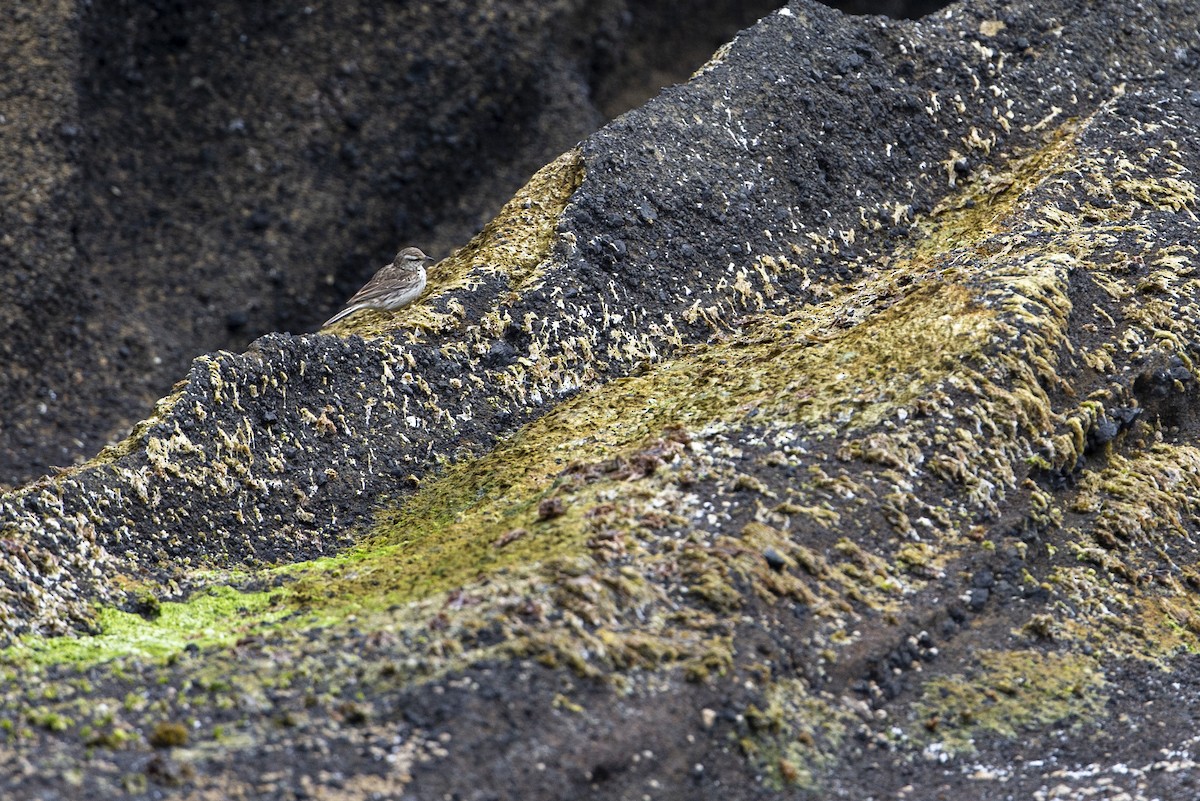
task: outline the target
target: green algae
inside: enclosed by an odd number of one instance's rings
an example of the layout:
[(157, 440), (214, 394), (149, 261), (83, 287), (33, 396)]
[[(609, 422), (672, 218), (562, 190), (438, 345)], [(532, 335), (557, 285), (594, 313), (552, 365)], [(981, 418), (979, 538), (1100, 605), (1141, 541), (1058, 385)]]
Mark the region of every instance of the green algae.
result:
[(278, 606), (267, 592), (245, 593), (218, 585), (196, 593), (183, 602), (162, 601), (157, 604), (158, 614), (153, 620), (111, 607), (98, 609), (96, 620), (98, 633), (71, 637), (22, 636), (17, 642), (0, 652), (0, 663), (28, 663), (42, 665), (66, 664), (83, 668), (124, 657), (161, 662), (190, 645), (206, 647), (231, 645), (251, 628), (284, 616), (289, 610)]

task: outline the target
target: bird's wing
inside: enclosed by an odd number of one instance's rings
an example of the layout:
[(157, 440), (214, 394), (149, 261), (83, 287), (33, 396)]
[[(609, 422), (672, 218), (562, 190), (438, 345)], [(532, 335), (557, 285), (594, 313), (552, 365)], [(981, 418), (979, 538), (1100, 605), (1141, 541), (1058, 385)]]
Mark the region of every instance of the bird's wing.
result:
[(322, 328), (327, 327), (357, 310), (365, 303), (369, 305), (369, 302), (384, 294), (388, 291), (388, 285), (393, 282), (398, 269), (393, 265), (389, 265), (382, 268), (361, 288), (345, 303), (339, 312), (323, 324)]
[(346, 308), (357, 304), (371, 301), (389, 292), (401, 278), (401, 270), (393, 265), (389, 265), (382, 268), (361, 288), (345, 303)]

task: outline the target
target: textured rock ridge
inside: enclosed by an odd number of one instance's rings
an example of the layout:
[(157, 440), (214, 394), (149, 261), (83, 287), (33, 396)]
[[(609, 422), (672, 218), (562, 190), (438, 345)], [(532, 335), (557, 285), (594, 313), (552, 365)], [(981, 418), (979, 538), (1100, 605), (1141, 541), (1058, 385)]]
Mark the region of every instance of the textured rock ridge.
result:
[[(655, 77), (678, 81), (737, 30), (773, 8), (769, 2), (640, 4), (632, 14), (626, 2), (446, 2), (433, 6), (348, 3), (270, 8), (226, 0), (195, 4), (166, 0), (92, 0), (0, 8), (4, 62), (0, 177), (6, 196), (0, 254), (1, 404), (0, 483), (18, 484), (80, 461), (122, 436), (204, 351), (242, 349), (268, 331), (309, 331), (403, 244), (416, 243), (441, 257), (473, 235), (538, 168), (605, 122), (614, 91), (643, 102), (659, 84), (646, 85), (645, 50), (636, 32), (678, 13), (670, 43), (654, 48)], [(685, 42), (713, 42), (703, 51), (680, 52)]]

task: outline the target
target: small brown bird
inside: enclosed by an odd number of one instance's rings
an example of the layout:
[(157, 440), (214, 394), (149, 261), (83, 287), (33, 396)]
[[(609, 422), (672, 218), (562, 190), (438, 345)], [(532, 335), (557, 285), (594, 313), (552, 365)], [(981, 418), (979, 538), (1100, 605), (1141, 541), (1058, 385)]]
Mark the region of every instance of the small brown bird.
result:
[(382, 268), (357, 292), (347, 302), (341, 311), (325, 322), (322, 327), (326, 327), (358, 311), (365, 309), (395, 310), (408, 305), (420, 296), (426, 284), (425, 262), (432, 259), (415, 247), (407, 247), (399, 251), (391, 264)]

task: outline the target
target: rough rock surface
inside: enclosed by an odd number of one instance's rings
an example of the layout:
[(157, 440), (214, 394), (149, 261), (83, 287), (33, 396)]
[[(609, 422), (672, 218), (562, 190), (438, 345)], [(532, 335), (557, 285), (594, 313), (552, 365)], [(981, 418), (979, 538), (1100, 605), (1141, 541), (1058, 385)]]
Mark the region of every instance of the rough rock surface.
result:
[[(0, 482), (16, 484), (84, 459), (128, 431), (201, 353), (220, 349), (239, 350), (267, 331), (310, 331), (404, 243), (417, 243), (439, 257), (469, 239), (539, 167), (601, 125), (622, 99), (641, 103), (652, 91), (637, 70), (651, 54), (660, 77), (681, 81), (720, 42), (774, 7), (772, 3), (644, 3), (631, 15), (624, 0), (391, 4), (349, 2), (270, 7), (227, 0), (193, 3), (173, 0), (13, 3), (0, 10), (0, 200), (0, 407)], [(677, 42), (712, 42), (704, 52), (685, 53), (677, 46), (646, 47), (639, 33), (682, 11)]]
[(691, 80), (614, 122), (541, 170), (470, 243), (435, 268), (425, 300), (396, 314), (363, 313), (322, 334), (263, 336), (246, 353), (205, 356), (129, 439), (82, 466), (0, 497), (4, 663), (4, 791), (27, 796), (189, 793), (191, 797), (764, 798), (783, 793), (824, 798), (1188, 797), (1196, 793), (1200, 457), (1193, 414), (1200, 290), (1196, 275), (1200, 29), (1193, 4), (1058, 1), (1036, 5), (968, 2), (917, 23), (853, 17), (796, 1), (738, 37)]

